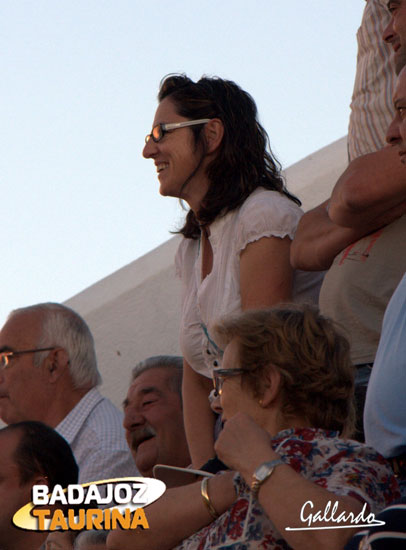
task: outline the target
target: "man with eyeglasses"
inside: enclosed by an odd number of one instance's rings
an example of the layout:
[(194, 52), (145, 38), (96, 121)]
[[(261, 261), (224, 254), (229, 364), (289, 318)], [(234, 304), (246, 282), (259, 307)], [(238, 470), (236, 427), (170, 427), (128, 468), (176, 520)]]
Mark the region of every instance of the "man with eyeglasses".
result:
[(96, 387), (102, 382), (97, 366), (93, 338), (85, 321), (71, 309), (60, 304), (44, 303), (16, 310), (12, 312), (0, 332), (0, 418), (8, 424), (29, 420), (40, 421), (56, 429), (70, 444), (80, 469), (79, 482), (84, 482), (119, 477), (139, 475), (127, 446), (122, 425), (122, 414), (111, 402), (100, 394)]

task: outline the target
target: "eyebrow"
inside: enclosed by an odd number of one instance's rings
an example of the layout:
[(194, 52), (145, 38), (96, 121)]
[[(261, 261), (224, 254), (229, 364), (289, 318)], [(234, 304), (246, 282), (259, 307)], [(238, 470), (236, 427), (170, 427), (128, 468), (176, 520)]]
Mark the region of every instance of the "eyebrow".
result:
[(394, 102), (394, 107), (397, 108), (403, 106), (406, 102), (406, 97), (399, 97), (401, 98), (396, 98)]
[(150, 393), (156, 393), (160, 396), (164, 395), (163, 394), (161, 390), (154, 386), (150, 386), (143, 388), (139, 391), (142, 395), (146, 395)]
[(386, 4), (386, 6), (388, 10), (390, 9), (390, 5), (393, 4), (399, 5), (400, 3), (400, 1), (398, 0), (389, 0)]
[[(163, 392), (156, 387), (154, 386), (149, 386), (144, 388), (143, 388), (138, 392), (143, 396), (148, 395), (152, 393), (156, 393), (159, 397), (162, 397), (163, 393)], [(127, 398), (123, 401), (122, 405), (125, 409), (130, 403), (128, 398)]]

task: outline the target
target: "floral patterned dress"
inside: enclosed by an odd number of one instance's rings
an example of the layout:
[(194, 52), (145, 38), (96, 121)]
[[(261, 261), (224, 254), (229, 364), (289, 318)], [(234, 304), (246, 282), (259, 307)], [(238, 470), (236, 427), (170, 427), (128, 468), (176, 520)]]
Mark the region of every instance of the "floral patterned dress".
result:
[[(400, 496), (396, 480), (386, 460), (373, 449), (356, 441), (340, 439), (337, 432), (308, 428), (283, 430), (272, 441), (272, 447), (281, 457), (283, 461), (304, 477), (334, 494), (342, 496), (350, 496), (368, 505), (368, 513), (376, 513)], [(233, 479), (238, 498), (231, 508), (210, 524), (176, 546), (176, 550), (287, 550), (291, 548), (285, 541), (266, 514), (259, 502), (254, 498), (250, 504), (250, 489), (238, 472)], [(276, 495), (282, 500), (284, 495)]]

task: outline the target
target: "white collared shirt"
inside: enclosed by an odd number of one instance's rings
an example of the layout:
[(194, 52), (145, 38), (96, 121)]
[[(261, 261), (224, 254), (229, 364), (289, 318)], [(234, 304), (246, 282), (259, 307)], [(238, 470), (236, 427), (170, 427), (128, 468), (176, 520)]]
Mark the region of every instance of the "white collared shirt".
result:
[(86, 394), (59, 424), (55, 430), (67, 440), (71, 447), (79, 468), (79, 482), (81, 483), (118, 477), (135, 476), (140, 475), (136, 467), (125, 439), (124, 429), (122, 425), (123, 415), (109, 400), (101, 395), (97, 389), (93, 388)]

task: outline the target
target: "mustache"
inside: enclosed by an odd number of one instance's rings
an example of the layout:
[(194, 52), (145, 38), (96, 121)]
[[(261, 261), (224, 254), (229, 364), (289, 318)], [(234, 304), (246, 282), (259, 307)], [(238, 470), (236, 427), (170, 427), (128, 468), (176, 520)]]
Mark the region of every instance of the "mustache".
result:
[(131, 448), (136, 451), (141, 443), (156, 436), (156, 431), (150, 425), (146, 425), (136, 429), (131, 433), (130, 442)]

